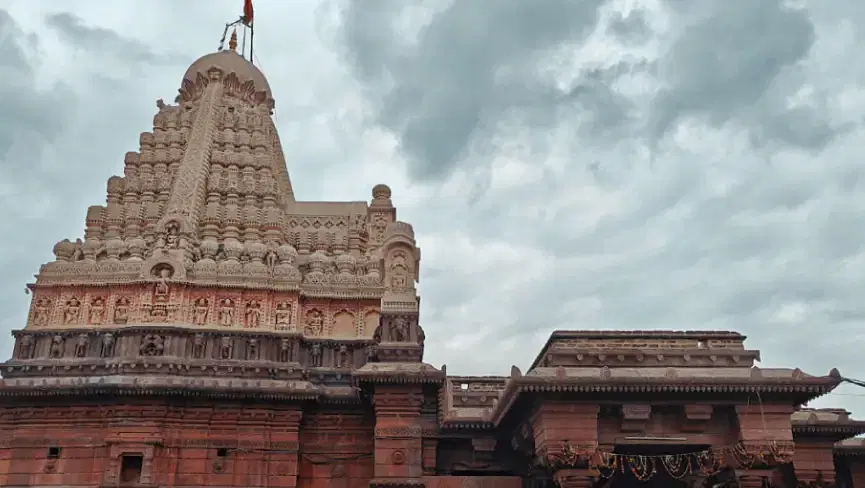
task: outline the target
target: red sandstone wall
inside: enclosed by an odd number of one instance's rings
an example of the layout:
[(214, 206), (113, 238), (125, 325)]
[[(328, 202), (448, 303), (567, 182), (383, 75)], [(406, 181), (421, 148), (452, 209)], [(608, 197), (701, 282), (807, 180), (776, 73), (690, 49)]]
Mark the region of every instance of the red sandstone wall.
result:
[(853, 482), (853, 488), (865, 488), (865, 460), (858, 458), (851, 458), (850, 463), (850, 469), (851, 475)]
[[(111, 407), (83, 405), (36, 408), (10, 407), (0, 408), (0, 486), (35, 486), (91, 487), (116, 482), (121, 454), (142, 453), (145, 459), (141, 482), (164, 486), (282, 487), (309, 486), (351, 487), (368, 485), (371, 474), (372, 429), (362, 415), (316, 414), (303, 425), (310, 431), (300, 436), (300, 411), (289, 406), (239, 406), (191, 407), (162, 404), (141, 404)], [(307, 455), (298, 455), (301, 437), (310, 451)], [(49, 460), (49, 447), (61, 448), (56, 460)], [(332, 458), (317, 457), (344, 454), (343, 461), (334, 463)], [(219, 447), (228, 451), (220, 458)]]
[(459, 476), (432, 476), (424, 478), (426, 482), (426, 488), (522, 488), (522, 481), (520, 477), (492, 476), (479, 476), (475, 477)]

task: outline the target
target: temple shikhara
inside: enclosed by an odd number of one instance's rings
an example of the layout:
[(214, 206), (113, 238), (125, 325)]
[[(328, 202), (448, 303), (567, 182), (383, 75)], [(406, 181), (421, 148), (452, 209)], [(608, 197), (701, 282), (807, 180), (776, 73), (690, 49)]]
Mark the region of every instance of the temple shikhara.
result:
[(126, 153), (123, 174), (108, 179), (106, 205), (88, 208), (82, 239), (64, 239), (54, 245), (55, 260), (42, 266), (30, 290), (33, 298), (26, 324), (14, 333), (14, 356), (0, 366), (0, 487), (256, 487), (351, 488), (384, 487), (472, 488), (587, 487), (865, 487), (865, 425), (840, 409), (807, 409), (802, 405), (833, 390), (842, 380), (837, 371), (809, 375), (801, 370), (757, 367), (760, 351), (747, 348), (742, 334), (720, 331), (562, 331), (553, 333), (531, 366), (490, 377), (463, 376), (423, 362), (425, 341), (436, 340), (436, 331), (420, 327), (417, 287), (421, 255), (412, 225), (399, 220), (390, 187), (358, 188), (358, 202), (297, 201), (273, 120), (274, 97), (262, 72), (231, 48), (201, 57), (185, 72), (175, 104), (158, 102), (152, 131), (141, 133), (139, 151)]

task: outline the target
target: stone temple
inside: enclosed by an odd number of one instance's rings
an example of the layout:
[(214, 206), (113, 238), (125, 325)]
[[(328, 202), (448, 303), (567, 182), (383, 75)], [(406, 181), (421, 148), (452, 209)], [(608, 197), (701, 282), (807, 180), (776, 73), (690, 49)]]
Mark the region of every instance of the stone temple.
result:
[(297, 202), (273, 120), (274, 98), (264, 74), (231, 49), (198, 58), (185, 74), (174, 106), (159, 101), (152, 131), (140, 134), (140, 150), (125, 155), (124, 175), (108, 178), (106, 205), (88, 208), (83, 239), (65, 239), (53, 246), (56, 259), (38, 270), (26, 325), (14, 333), (14, 356), (3, 364), (0, 391), (0, 487), (305, 487), (527, 488), (532, 487), (865, 487), (865, 445), (857, 437), (865, 427), (843, 410), (802, 408), (803, 404), (832, 391), (842, 380), (836, 371), (815, 377), (799, 370), (754, 367), (760, 351), (745, 348), (744, 337), (734, 332), (555, 331), (526, 372), (514, 366), (507, 376), (461, 377), (423, 362), (425, 332), (419, 324), (416, 288), (421, 254), (411, 225), (398, 220), (389, 187), (375, 185), (370, 202)]

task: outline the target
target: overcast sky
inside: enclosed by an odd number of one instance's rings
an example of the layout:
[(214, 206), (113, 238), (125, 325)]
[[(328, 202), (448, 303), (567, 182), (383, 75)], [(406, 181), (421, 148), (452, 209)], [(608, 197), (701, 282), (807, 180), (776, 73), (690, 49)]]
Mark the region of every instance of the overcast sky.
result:
[[(374, 183), (390, 184), (401, 219), (414, 224), (423, 254), (421, 271), (422, 321), (428, 336), (426, 360), (461, 374), (506, 374), (514, 363), (525, 369), (553, 329), (733, 329), (749, 335), (748, 346), (763, 350), (763, 366), (797, 367), (816, 375), (837, 367), (848, 376), (865, 378), (865, 176), (863, 110), (865, 106), (865, 2), (854, 0), (495, 0), (362, 0), (360, 9), (347, 0), (256, 0), (256, 55), (277, 100), (276, 118), (297, 197), (303, 200), (368, 200)], [(0, 0), (0, 327), (6, 331), (23, 327), (30, 298), (23, 291), (58, 240), (82, 236), (86, 206), (104, 203), (106, 179), (121, 172), (124, 152), (137, 149), (139, 132), (151, 130), (158, 97), (173, 100), (185, 69), (194, 59), (217, 48), (223, 24), (240, 14), (242, 0), (134, 1)], [(865, 411), (865, 389), (845, 388), (818, 403)], [(3, 331), (0, 354), (9, 356), (12, 342)]]

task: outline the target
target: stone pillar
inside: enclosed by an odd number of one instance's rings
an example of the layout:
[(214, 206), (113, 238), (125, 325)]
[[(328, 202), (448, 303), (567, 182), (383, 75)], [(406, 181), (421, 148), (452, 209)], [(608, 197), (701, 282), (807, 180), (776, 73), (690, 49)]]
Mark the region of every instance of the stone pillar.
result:
[(580, 488), (593, 486), (595, 476), (588, 470), (590, 457), (598, 447), (598, 421), (599, 405), (544, 401), (537, 408), (531, 418), (531, 423), (536, 455), (552, 472), (557, 483), (563, 488)]
[(849, 468), (853, 484), (853, 488), (865, 488), (865, 460), (859, 457), (849, 457)]
[(421, 409), (423, 401), (423, 392), (420, 385), (398, 385), (376, 384), (374, 395), (374, 408), (376, 413), (374, 479), (369, 486), (377, 487), (398, 486), (424, 486), (423, 477), (423, 454)]
[(283, 410), (275, 410), (269, 427), (270, 435), (270, 452), (268, 456), (269, 474), (266, 486), (276, 488), (291, 488), (296, 487), (299, 469), (299, 433), (302, 414), (300, 408), (287, 408)]
[[(774, 479), (774, 470), (781, 465), (793, 460), (794, 448), (791, 418), (793, 411), (793, 405), (759, 404), (737, 405), (736, 410), (740, 431), (739, 435), (740, 441), (747, 450), (761, 453), (763, 460), (759, 465), (747, 466), (740, 466), (737, 472), (741, 488), (761, 488), (764, 479), (770, 480)], [(771, 455), (775, 453), (779, 454), (778, 459)]]
[(793, 464), (797, 479), (801, 483), (814, 483), (818, 481), (831, 484), (835, 483), (835, 469), (833, 447), (832, 442), (822, 443), (807, 443), (797, 442), (795, 447), (794, 460)]

